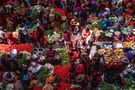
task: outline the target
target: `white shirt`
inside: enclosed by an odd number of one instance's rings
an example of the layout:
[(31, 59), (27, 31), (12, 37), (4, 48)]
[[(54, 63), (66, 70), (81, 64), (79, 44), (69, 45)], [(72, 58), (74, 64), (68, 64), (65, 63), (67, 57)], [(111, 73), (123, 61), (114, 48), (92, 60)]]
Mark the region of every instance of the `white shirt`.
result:
[(1, 30), (0, 31), (0, 38), (4, 38), (4, 36), (5, 32)]
[(92, 59), (96, 52), (96, 46), (92, 46), (89, 56), (90, 59)]

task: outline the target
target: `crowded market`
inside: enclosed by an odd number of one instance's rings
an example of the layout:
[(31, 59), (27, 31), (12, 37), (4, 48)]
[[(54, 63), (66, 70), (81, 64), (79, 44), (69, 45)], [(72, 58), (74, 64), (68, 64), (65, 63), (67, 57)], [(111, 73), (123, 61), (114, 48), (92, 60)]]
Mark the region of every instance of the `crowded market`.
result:
[(135, 90), (135, 24), (135, 0), (0, 0), (0, 90)]

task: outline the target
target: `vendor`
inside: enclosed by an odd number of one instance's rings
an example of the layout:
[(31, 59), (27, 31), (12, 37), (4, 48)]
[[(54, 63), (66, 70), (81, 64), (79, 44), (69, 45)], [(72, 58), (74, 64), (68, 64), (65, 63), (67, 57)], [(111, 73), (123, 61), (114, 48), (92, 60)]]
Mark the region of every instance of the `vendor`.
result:
[(46, 58), (47, 62), (48, 62), (52, 63), (55, 58), (55, 56), (56, 52), (53, 48), (51, 44), (49, 47), (49, 50), (46, 51)]
[(84, 28), (86, 29), (83, 29), (82, 33), (82, 37), (86, 40), (86, 39), (90, 34), (90, 29), (88, 28)]

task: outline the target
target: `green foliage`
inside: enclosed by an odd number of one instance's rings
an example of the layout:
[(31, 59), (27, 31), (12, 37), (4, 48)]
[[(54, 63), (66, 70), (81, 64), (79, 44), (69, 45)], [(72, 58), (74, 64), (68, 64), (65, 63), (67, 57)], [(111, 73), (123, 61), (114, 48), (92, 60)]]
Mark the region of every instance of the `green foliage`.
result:
[(36, 75), (39, 80), (45, 80), (45, 78), (47, 78), (50, 74), (49, 70), (48, 70), (45, 68), (41, 68), (41, 70), (36, 74), (38, 75)]
[(48, 35), (52, 36), (53, 34), (53, 30), (45, 30), (44, 34), (47, 35)]
[(105, 82), (101, 82), (99, 86), (100, 90), (115, 90), (115, 86), (112, 84), (107, 83)]

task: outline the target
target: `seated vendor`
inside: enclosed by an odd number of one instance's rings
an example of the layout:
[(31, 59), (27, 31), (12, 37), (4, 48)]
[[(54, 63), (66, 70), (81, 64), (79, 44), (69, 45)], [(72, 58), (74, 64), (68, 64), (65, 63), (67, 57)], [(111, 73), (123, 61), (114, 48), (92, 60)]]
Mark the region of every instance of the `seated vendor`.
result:
[(54, 50), (52, 46), (51, 47), (50, 45), (49, 50), (46, 51), (46, 56), (47, 62), (52, 62), (50, 61), (54, 60), (56, 51)]

